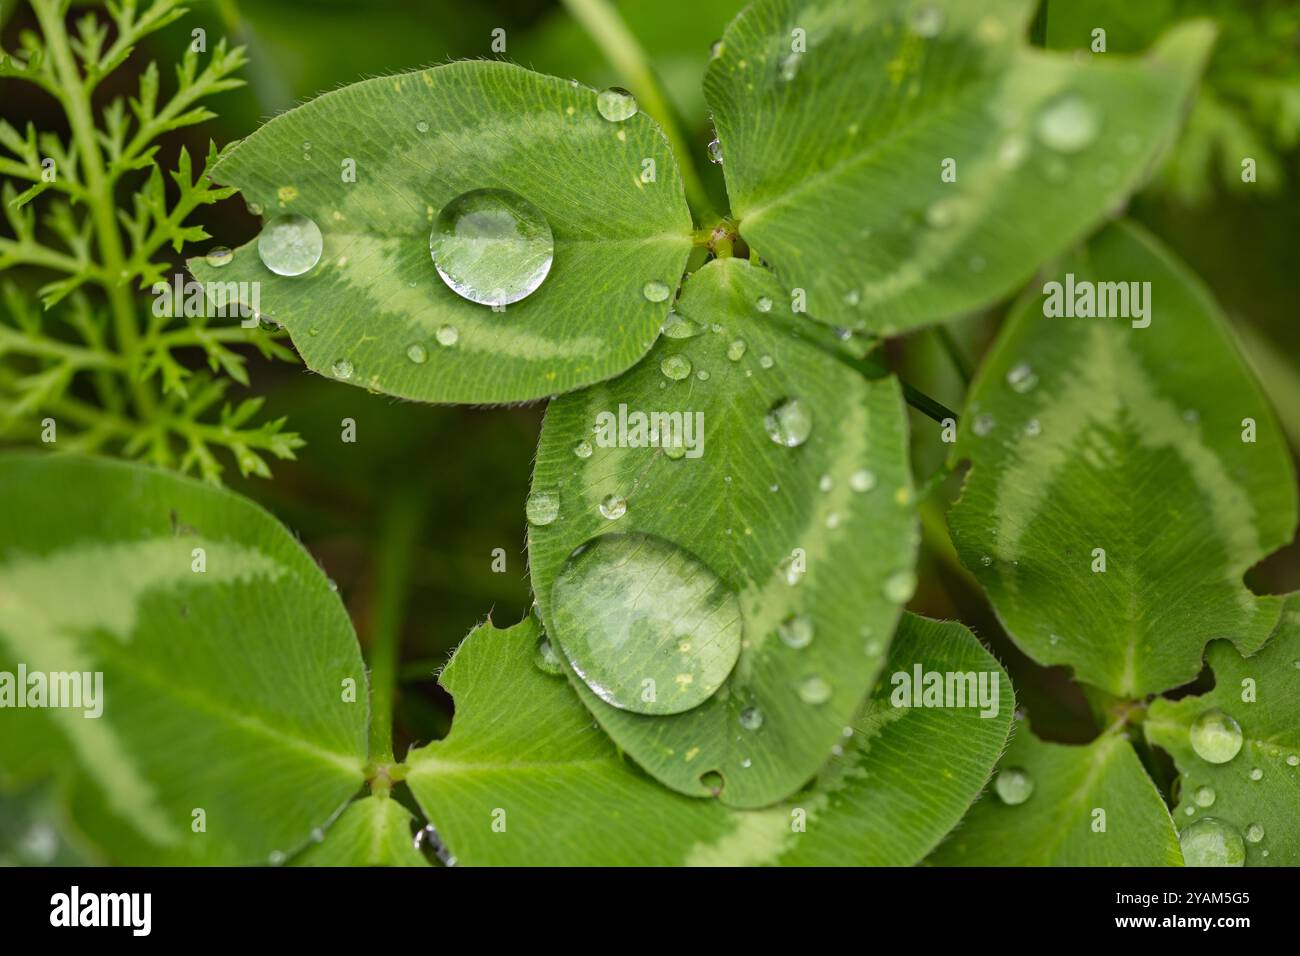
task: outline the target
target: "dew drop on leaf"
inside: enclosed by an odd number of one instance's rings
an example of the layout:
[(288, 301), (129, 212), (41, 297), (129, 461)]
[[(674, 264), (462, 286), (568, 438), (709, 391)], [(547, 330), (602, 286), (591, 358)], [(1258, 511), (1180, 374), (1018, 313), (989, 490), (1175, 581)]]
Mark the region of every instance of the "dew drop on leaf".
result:
[(710, 162), (716, 165), (721, 165), (723, 162), (723, 154), (720, 139), (714, 138), (707, 145), (707, 154)]
[(764, 354), (759, 359), (759, 365), (765, 369), (769, 369), (773, 367), (775, 363), (773, 358), (769, 355)]
[(755, 731), (761, 728), (764, 718), (761, 710), (754, 706), (750, 706), (743, 709), (739, 715), (739, 723), (745, 730)]
[(934, 6), (922, 6), (913, 12), (910, 22), (912, 30), (921, 37), (930, 38), (937, 36), (942, 29), (944, 21), (943, 11)]
[(233, 253), (229, 248), (222, 246), (217, 246), (208, 251), (205, 256), (205, 260), (207, 264), (213, 267), (221, 267), (230, 263), (233, 259)]
[(444, 347), (450, 347), (455, 345), (458, 341), (459, 337), (459, 333), (455, 326), (443, 325), (436, 330), (435, 337), (437, 342)]
[(640, 534), (609, 534), (598, 537), (572, 554), (557, 578), (553, 590), (554, 635), (573, 668), (595, 694), (614, 707), (649, 714), (679, 713), (697, 706), (714, 694), (731, 673), (739, 654), (744, 629), (738, 599), (706, 565), (692, 555), (661, 538)]
[(414, 343), (409, 346), (406, 351), (407, 358), (412, 362), (416, 364), (422, 364), (426, 362), (428, 357), (428, 352), (424, 345), (418, 343)]
[(319, 227), (308, 217), (296, 214), (286, 214), (274, 218), (263, 227), (258, 239), (258, 253), (265, 266), (274, 273), (284, 276), (296, 276), (306, 273), (319, 262), (323, 248), (323, 238)]
[(556, 675), (562, 674), (564, 670), (562, 661), (548, 638), (543, 638), (538, 645), (534, 660), (537, 667), (545, 673)]
[(852, 474), (849, 479), (849, 486), (854, 492), (863, 493), (871, 491), (876, 485), (876, 476), (870, 469), (859, 469)]
[(1232, 760), (1241, 749), (1243, 742), (1243, 734), (1240, 726), (1233, 717), (1219, 709), (1211, 709), (1198, 716), (1189, 729), (1190, 743), (1195, 753), (1204, 760), (1213, 764), (1221, 764)]
[(780, 59), (778, 63), (778, 74), (781, 80), (788, 82), (793, 81), (798, 73), (801, 62), (802, 55), (797, 52), (791, 52)]
[(545, 526), (550, 524), (558, 517), (559, 507), (559, 498), (557, 494), (550, 492), (533, 492), (527, 497), (525, 509), (527, 519), (530, 524), (537, 526)]
[(1180, 832), (1179, 837), (1185, 865), (1203, 867), (1239, 867), (1245, 865), (1246, 851), (1241, 834), (1232, 826), (1214, 817), (1204, 817), (1188, 825)]
[(425, 121), (421, 120), (416, 123), (416, 130), (420, 133), (427, 133), (429, 129), (429, 124)]
[(520, 195), (504, 189), (478, 189), (461, 194), (446, 204), (439, 213), (429, 238), (430, 254), (438, 273), (447, 286), (463, 298), (481, 305), (503, 306), (518, 302), (537, 290), (548, 275), (553, 262), (554, 242), (550, 226), (539, 209)]
[(818, 705), (826, 703), (832, 695), (832, 689), (829, 683), (819, 676), (812, 676), (807, 678), (799, 685), (798, 694), (803, 702), (812, 705)]
[(1028, 800), (1034, 791), (1034, 782), (1026, 771), (1018, 767), (1009, 767), (999, 772), (995, 781), (994, 788), (997, 795), (1004, 804), (1012, 806), (1022, 804)]
[(788, 617), (778, 625), (778, 633), (782, 641), (791, 648), (800, 649), (806, 647), (812, 642), (814, 635), (814, 627), (810, 618), (805, 615), (797, 614)]
[(773, 302), (768, 296), (760, 296), (755, 303), (758, 311), (765, 313), (770, 312)]
[(605, 119), (612, 122), (621, 122), (633, 116), (637, 111), (637, 103), (634, 96), (626, 89), (619, 87), (610, 87), (600, 92), (597, 97), (597, 109), (600, 115)]
[(685, 355), (675, 354), (664, 357), (660, 364), (662, 374), (670, 380), (680, 381), (688, 377), (692, 369), (692, 364)]
[(747, 343), (742, 339), (736, 339), (731, 342), (728, 347), (727, 354), (728, 359), (733, 362), (739, 361), (745, 355), (747, 348)]
[(1262, 779), (1264, 775), (1262, 769), (1258, 768), (1253, 768), (1249, 773), (1249, 778), (1253, 781), (1258, 781)]
[(1013, 391), (1019, 394), (1024, 394), (1033, 390), (1038, 383), (1038, 379), (1029, 363), (1021, 362), (1015, 365), (1007, 372), (1006, 381)]
[(811, 410), (797, 398), (789, 398), (779, 402), (771, 408), (764, 419), (764, 427), (769, 437), (774, 443), (787, 447), (796, 447), (805, 443), (811, 434), (813, 422)]
[(345, 380), (351, 378), (354, 373), (354, 367), (350, 360), (344, 359), (339, 359), (332, 364), (331, 368), (331, 372), (334, 377)]
[(972, 426), (973, 433), (978, 437), (985, 437), (992, 431), (996, 424), (993, 416), (987, 413), (976, 416)]
[(894, 603), (902, 604), (910, 599), (915, 591), (917, 584), (916, 574), (909, 570), (903, 570), (890, 575), (885, 581), (883, 590), (885, 598)]
[(1256, 823), (1249, 825), (1246, 831), (1246, 840), (1253, 844), (1261, 842), (1266, 834), (1263, 825)]
[(581, 459), (587, 459), (591, 457), (593, 453), (593, 446), (588, 440), (584, 439), (576, 443), (573, 448), (574, 455)]
[(1210, 786), (1201, 786), (1195, 791), (1194, 798), (1196, 805), (1203, 808), (1207, 808), (1213, 805), (1216, 799), (1216, 793)]
[(1076, 153), (1086, 148), (1096, 139), (1099, 129), (1099, 119), (1096, 110), (1078, 95), (1068, 94), (1047, 104), (1037, 119), (1036, 132), (1040, 141), (1049, 148), (1062, 153)]
[(661, 302), (667, 299), (671, 291), (666, 284), (657, 280), (652, 280), (643, 286), (643, 295), (649, 302)]
[(608, 520), (616, 520), (624, 516), (627, 510), (627, 502), (625, 498), (616, 494), (609, 494), (602, 499), (599, 506), (599, 510), (602, 516)]

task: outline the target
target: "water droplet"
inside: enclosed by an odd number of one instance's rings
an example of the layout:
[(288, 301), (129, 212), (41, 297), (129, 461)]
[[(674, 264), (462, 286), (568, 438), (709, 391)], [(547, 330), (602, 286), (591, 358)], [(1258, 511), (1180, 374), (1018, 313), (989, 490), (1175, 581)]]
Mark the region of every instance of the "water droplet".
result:
[(1286, 758), (1286, 762), (1288, 765), (1293, 767), (1300, 766), (1300, 755), (1291, 754)]
[(1191, 725), (1189, 735), (1191, 746), (1198, 756), (1209, 763), (1218, 764), (1226, 763), (1235, 757), (1241, 749), (1243, 742), (1243, 736), (1241, 728), (1237, 721), (1228, 714), (1218, 709), (1211, 709), (1200, 715)]
[(575, 670), (597, 696), (613, 706), (642, 713), (661, 714), (679, 713), (700, 705), (717, 691), (735, 666), (744, 632), (738, 599), (709, 568), (692, 555), (660, 538), (637, 534), (608, 534), (597, 538), (570, 556), (554, 585), (552, 614), (555, 636)]
[(548, 674), (557, 675), (563, 674), (564, 670), (563, 662), (548, 638), (542, 638), (537, 647), (534, 662), (539, 669)]
[(707, 145), (707, 154), (709, 159), (713, 164), (720, 165), (723, 163), (723, 155), (720, 140), (714, 138)]
[(573, 447), (573, 451), (576, 456), (581, 459), (587, 459), (591, 457), (593, 453), (593, 445), (588, 441), (584, 439), (577, 442)]
[(855, 307), (860, 304), (861, 298), (860, 293), (856, 290), (851, 290), (843, 296), (843, 300), (847, 305)]
[(1194, 798), (1195, 802), (1199, 807), (1206, 808), (1212, 806), (1216, 798), (1216, 793), (1210, 786), (1201, 786), (1195, 791)]
[(435, 337), (438, 344), (444, 347), (452, 347), (458, 342), (459, 336), (458, 330), (454, 326), (444, 325), (438, 328), (435, 333)]
[(903, 570), (890, 575), (886, 580), (883, 587), (883, 592), (886, 599), (894, 603), (904, 603), (912, 597), (916, 589), (917, 581), (915, 574), (909, 570)]
[(1012, 806), (1022, 804), (1028, 800), (1034, 791), (1034, 781), (1024, 769), (1017, 767), (1008, 767), (998, 773), (994, 785), (996, 794), (1004, 804)]
[(256, 217), (260, 217), (263, 213), (263, 209), (261, 205), (255, 202), (246, 202), (246, 209), (249, 214)]
[(1253, 844), (1261, 842), (1265, 835), (1264, 827), (1258, 823), (1253, 823), (1248, 826), (1245, 836), (1247, 841)]
[(634, 96), (626, 89), (619, 87), (610, 87), (600, 92), (597, 97), (597, 108), (600, 115), (605, 119), (612, 122), (621, 122), (633, 116), (637, 111), (638, 107)]
[(354, 372), (354, 366), (348, 359), (339, 359), (332, 364), (331, 368), (331, 372), (334, 377), (345, 380), (351, 378)]
[(710, 58), (715, 59), (722, 54), (724, 47), (724, 42), (720, 39), (712, 42), (710, 46)]
[(728, 359), (733, 362), (739, 361), (745, 354), (747, 349), (747, 345), (745, 341), (741, 339), (736, 339), (729, 344), (727, 354)]
[(207, 264), (213, 267), (221, 267), (230, 263), (233, 259), (233, 252), (228, 247), (220, 246), (216, 246), (209, 250), (205, 256), (205, 260)]
[(707, 370), (703, 369), (696, 370), (696, 378), (701, 382), (709, 380), (710, 374)]
[(757, 299), (756, 306), (759, 311), (765, 313), (770, 312), (773, 302), (768, 296), (761, 296)]
[(744, 729), (752, 731), (758, 730), (763, 724), (764, 717), (760, 709), (754, 706), (749, 706), (741, 711), (739, 717), (739, 722)]
[(655, 280), (646, 283), (643, 287), (643, 294), (646, 299), (651, 302), (661, 302), (667, 299), (671, 290), (665, 283)]
[(427, 133), (429, 129), (429, 124), (425, 121), (421, 120), (416, 123), (416, 130), (420, 133)]
[(1029, 437), (1037, 437), (1041, 432), (1041, 425), (1038, 419), (1034, 418), (1027, 421), (1024, 427), (1024, 433)]
[(407, 348), (406, 353), (409, 360), (416, 364), (422, 364), (426, 362), (428, 357), (427, 349), (422, 344), (414, 343)]
[(821, 492), (829, 492), (834, 486), (833, 478), (828, 474), (824, 474), (819, 478), (818, 487)]
[(537, 526), (545, 526), (551, 524), (558, 515), (560, 503), (558, 494), (550, 492), (538, 492), (534, 491), (527, 497), (525, 509), (527, 519), (530, 524)]
[(808, 438), (811, 432), (813, 423), (811, 410), (795, 397), (781, 401), (774, 405), (764, 418), (764, 426), (770, 439), (777, 444), (787, 447), (796, 447), (802, 445)]
[(1244, 865), (1246, 857), (1245, 845), (1239, 832), (1232, 826), (1214, 817), (1204, 817), (1188, 825), (1180, 832), (1179, 839), (1183, 854), (1185, 865), (1203, 867), (1239, 867)]
[(1253, 781), (1258, 781), (1262, 779), (1264, 775), (1262, 769), (1253, 767), (1249, 773), (1249, 778)]
[(788, 82), (793, 81), (798, 73), (801, 61), (801, 54), (797, 52), (791, 52), (781, 58), (778, 62), (778, 69), (781, 80)]
[(522, 300), (541, 286), (553, 264), (554, 242), (550, 227), (542, 213), (532, 203), (515, 193), (501, 189), (478, 189), (461, 194), (446, 204), (439, 213), (429, 238), (430, 255), (439, 274), (447, 286), (463, 298), (482, 305), (505, 306)]
[(773, 358), (769, 355), (761, 355), (759, 359), (759, 365), (766, 370), (772, 368), (775, 363)]
[(661, 330), (666, 338), (677, 339), (691, 338), (700, 334), (704, 331), (702, 326), (674, 312), (670, 311), (664, 322)]
[(807, 704), (816, 705), (822, 704), (829, 700), (832, 694), (832, 689), (828, 682), (818, 676), (813, 676), (806, 679), (799, 685), (798, 694), (801, 700)]
[(981, 556), (980, 561), (981, 565), (987, 567), (992, 565), (993, 561), (992, 557), (986, 554)]
[(297, 276), (305, 273), (314, 267), (320, 260), (323, 248), (323, 238), (319, 227), (308, 217), (296, 214), (287, 214), (274, 218), (263, 227), (258, 239), (258, 252), (262, 261), (271, 272), (284, 276)]
[(871, 491), (876, 485), (876, 478), (875, 473), (867, 469), (861, 469), (854, 472), (849, 479), (849, 486), (854, 492), (863, 493)]
[(608, 520), (617, 520), (627, 513), (627, 502), (625, 498), (616, 494), (609, 494), (602, 499), (599, 506), (599, 510), (602, 516)]
[(1038, 379), (1029, 363), (1021, 362), (1015, 365), (1007, 372), (1006, 381), (1013, 391), (1022, 394), (1030, 392), (1038, 383)]
[(680, 381), (688, 377), (692, 369), (692, 364), (686, 356), (679, 354), (674, 354), (665, 357), (660, 364), (662, 374), (671, 380)]
[(920, 36), (927, 38), (933, 38), (941, 31), (944, 21), (943, 11), (937, 7), (931, 6), (923, 6), (914, 11), (911, 17), (910, 22), (913, 31)]
[(975, 417), (972, 427), (973, 433), (978, 437), (985, 437), (992, 431), (995, 426), (995, 420), (991, 414), (983, 413)]
[(1099, 129), (1099, 118), (1095, 109), (1080, 96), (1068, 94), (1049, 103), (1038, 117), (1036, 131), (1038, 137), (1048, 148), (1064, 153), (1076, 153), (1086, 148), (1096, 139)]
[(791, 648), (800, 649), (806, 647), (813, 641), (814, 629), (811, 619), (805, 615), (791, 615), (778, 625), (778, 633), (782, 641)]

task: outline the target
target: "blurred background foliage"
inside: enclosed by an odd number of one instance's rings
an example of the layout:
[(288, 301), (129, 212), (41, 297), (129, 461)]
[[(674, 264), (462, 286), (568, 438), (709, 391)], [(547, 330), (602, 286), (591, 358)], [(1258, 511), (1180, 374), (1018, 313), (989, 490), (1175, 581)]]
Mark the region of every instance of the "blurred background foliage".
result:
[[(263, 503), (296, 533), (337, 584), (366, 645), (384, 593), (376, 584), (394, 521), (421, 521), (401, 609), (404, 669), (398, 704), (398, 749), (445, 734), (452, 704), (433, 682), (434, 672), (472, 625), (489, 613), (503, 626), (520, 618), (529, 608), (523, 508), (543, 406), (479, 409), (415, 406), (340, 385), (249, 351), (250, 390), (308, 441), (295, 462), (276, 462), (273, 480), (227, 478), (233, 487)], [(1300, 448), (1300, 352), (1295, 322), (1300, 292), (1295, 246), (1300, 224), (1300, 4), (1286, 0), (1050, 0), (1045, 45), (1087, 56), (1098, 20), (1106, 23), (1108, 53), (1138, 50), (1179, 17), (1209, 15), (1220, 24), (1220, 42), (1181, 140), (1128, 211), (1155, 231), (1199, 273), (1221, 303), (1283, 421), (1294, 449)], [(547, 0), (195, 0), (189, 15), (153, 37), (105, 85), (105, 98), (132, 91), (139, 71), (153, 58), (165, 67), (181, 58), (196, 27), (248, 48), (247, 86), (211, 101), (219, 118), (168, 137), (158, 161), (171, 169), (182, 145), (201, 156), (210, 137), (220, 144), (246, 136), (266, 119), (313, 96), (359, 79), (464, 58), (499, 57), (599, 87), (624, 82), (563, 7)], [(967, 621), (1006, 664), (1039, 735), (1080, 742), (1097, 733), (1091, 706), (1062, 670), (1038, 667), (1014, 649), (948, 543), (943, 514), (961, 479), (953, 475), (922, 505), (925, 542), (913, 610)], [(722, 206), (721, 171), (701, 161), (711, 128), (700, 85), (711, 45), (742, 4), (739, 0), (624, 0), (618, 6), (650, 56), (711, 191)], [(948, 342), (931, 329), (888, 343), (886, 357), (905, 379), (957, 410), (963, 405), (962, 367), (974, 368), (995, 334), (1007, 303), (951, 323)], [(43, 832), (51, 826), (49, 802), (30, 795), (0, 801), (0, 863), (76, 861), (83, 851)], [(32, 86), (0, 80), (4, 119), (67, 135), (54, 102)], [(237, 197), (202, 209), (198, 217), (217, 245), (238, 246), (255, 236), (259, 223)], [(917, 483), (939, 472), (947, 450), (933, 421), (911, 413)], [(1300, 581), (1300, 552), (1293, 546), (1254, 569), (1248, 579), (1258, 591), (1289, 591)], [(33, 25), (30, 11), (17, 0), (0, 0), (4, 48)], [(1239, 165), (1243, 155), (1257, 159), (1259, 182), (1242, 184)], [(345, 418), (356, 421), (356, 443), (341, 441)], [(506, 52), (491, 51), (495, 28), (506, 30)], [(492, 570), (497, 548), (504, 550), (506, 571)], [(1165, 782), (1167, 766), (1152, 764)]]

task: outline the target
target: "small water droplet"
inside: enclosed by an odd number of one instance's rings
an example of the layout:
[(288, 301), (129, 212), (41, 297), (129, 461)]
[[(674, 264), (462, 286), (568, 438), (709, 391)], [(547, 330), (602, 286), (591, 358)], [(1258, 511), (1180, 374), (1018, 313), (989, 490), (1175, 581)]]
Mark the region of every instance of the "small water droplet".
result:
[(739, 361), (745, 354), (747, 349), (747, 345), (745, 341), (741, 339), (736, 339), (729, 344), (727, 354), (728, 359), (733, 362)]
[(849, 486), (854, 492), (863, 493), (868, 492), (875, 488), (877, 480), (875, 474), (871, 470), (865, 469), (859, 469), (852, 474), (849, 479)]
[(811, 410), (795, 397), (781, 401), (774, 405), (764, 418), (764, 427), (769, 437), (774, 443), (787, 447), (797, 447), (806, 442), (811, 433), (813, 422)]
[(1264, 827), (1258, 823), (1253, 823), (1248, 826), (1245, 836), (1247, 841), (1253, 844), (1261, 842), (1265, 835)]
[(689, 553), (660, 538), (638, 534), (603, 534), (572, 554), (557, 578), (552, 593), (552, 633), (577, 673), (597, 696), (613, 706), (641, 713), (658, 714), (680, 713), (703, 703), (723, 685), (739, 655), (744, 630), (738, 599), (708, 567)]
[(600, 92), (597, 96), (597, 108), (600, 115), (605, 119), (612, 122), (621, 122), (633, 116), (637, 111), (638, 107), (634, 96), (626, 89), (619, 87), (610, 87)]
[(455, 326), (443, 325), (436, 330), (435, 337), (439, 345), (445, 347), (453, 347), (458, 341), (459, 337), (459, 333)]
[(985, 437), (992, 431), (995, 426), (995, 420), (991, 414), (983, 413), (976, 416), (972, 425), (972, 431), (978, 437)]
[(1240, 726), (1233, 717), (1219, 709), (1211, 709), (1198, 716), (1189, 729), (1189, 735), (1191, 746), (1198, 756), (1209, 763), (1218, 764), (1226, 763), (1235, 757), (1241, 749), (1243, 742), (1243, 734)]
[(764, 369), (769, 369), (773, 367), (775, 363), (773, 358), (769, 355), (763, 355), (759, 357), (759, 365)]
[(345, 380), (351, 378), (354, 372), (354, 366), (348, 359), (339, 359), (334, 362), (331, 367), (331, 372), (334, 377)]
[(258, 238), (258, 252), (262, 261), (271, 272), (284, 276), (296, 276), (306, 273), (319, 262), (323, 248), (323, 238), (319, 227), (308, 217), (296, 214), (288, 214), (276, 217), (265, 224)]
[(1262, 779), (1264, 775), (1262, 769), (1253, 767), (1249, 773), (1249, 778), (1253, 781), (1258, 781)]
[(646, 283), (643, 287), (643, 294), (646, 299), (651, 302), (661, 302), (666, 300), (669, 296), (671, 290), (665, 283), (655, 280)]
[(773, 302), (768, 296), (760, 296), (755, 303), (758, 311), (765, 313), (770, 312)]
[(998, 773), (994, 785), (996, 794), (1004, 804), (1013, 806), (1022, 804), (1028, 800), (1034, 791), (1034, 782), (1030, 776), (1024, 769), (1017, 767), (1008, 767)]
[(1210, 786), (1201, 786), (1195, 791), (1194, 798), (1195, 802), (1199, 807), (1206, 808), (1212, 806), (1216, 799), (1216, 793)]
[(1029, 393), (1038, 383), (1038, 379), (1031, 366), (1025, 362), (1018, 362), (1007, 372), (1006, 380), (1011, 389), (1020, 394)]
[(537, 290), (549, 274), (554, 258), (554, 242), (550, 226), (539, 209), (520, 195), (503, 189), (477, 189), (459, 195), (446, 204), (439, 213), (429, 238), (429, 250), (434, 265), (445, 284), (464, 299), (478, 304), (500, 307), (520, 301)]
[(788, 646), (795, 649), (800, 649), (806, 647), (813, 641), (814, 629), (811, 619), (805, 615), (796, 614), (788, 617), (778, 625), (778, 633), (782, 641)]
[(1041, 425), (1038, 419), (1034, 418), (1027, 421), (1024, 427), (1024, 433), (1029, 437), (1037, 437), (1041, 432)]
[(425, 121), (421, 120), (416, 123), (416, 130), (420, 133), (427, 133), (429, 129), (429, 124)]
[(927, 225), (935, 229), (944, 229), (953, 224), (957, 217), (957, 205), (952, 201), (947, 199), (934, 202), (927, 208), (925, 216)]
[(209, 250), (205, 256), (205, 260), (207, 264), (213, 267), (221, 267), (230, 263), (233, 259), (233, 252), (228, 247), (220, 246), (216, 246)]
[(834, 484), (833, 478), (828, 474), (823, 474), (820, 478), (818, 484), (819, 491), (828, 492), (833, 488)]
[(903, 570), (890, 575), (884, 583), (883, 592), (886, 599), (894, 603), (902, 604), (909, 600), (913, 595), (916, 589), (917, 581), (915, 574), (909, 570)]
[(722, 54), (724, 47), (724, 42), (720, 39), (712, 42), (710, 46), (710, 59), (715, 59)]
[(763, 723), (764, 717), (760, 709), (754, 706), (749, 706), (741, 711), (739, 717), (739, 722), (744, 729), (754, 731), (760, 729)]
[(703, 369), (696, 370), (696, 379), (702, 382), (709, 380), (710, 374), (707, 370)]
[(798, 694), (802, 701), (811, 705), (819, 705), (828, 701), (832, 694), (832, 689), (828, 682), (818, 676), (810, 676), (799, 685)]
[(801, 62), (802, 55), (797, 52), (791, 52), (781, 58), (778, 62), (778, 74), (781, 80), (788, 82), (793, 81), (798, 73)]
[(413, 343), (407, 348), (406, 353), (408, 359), (415, 364), (422, 364), (426, 362), (428, 357), (428, 352), (424, 345), (417, 343)]
[(707, 146), (707, 154), (710, 162), (716, 165), (721, 165), (723, 162), (723, 156), (721, 144), (719, 139), (715, 138), (710, 141)]
[(1217, 866), (1222, 867), (1237, 867), (1245, 865), (1246, 853), (1245, 846), (1240, 833), (1232, 826), (1214, 817), (1204, 817), (1188, 825), (1180, 832), (1179, 839), (1185, 865), (1203, 867)]
[(560, 503), (558, 494), (551, 492), (540, 492), (534, 491), (527, 497), (525, 509), (527, 519), (530, 524), (537, 526), (545, 526), (551, 524), (558, 515)]
[(1037, 119), (1036, 132), (1039, 139), (1049, 148), (1064, 153), (1076, 153), (1086, 148), (1096, 139), (1100, 124), (1097, 112), (1087, 101), (1075, 94), (1068, 94), (1054, 100), (1046, 106)]
[(246, 203), (246, 209), (249, 214), (256, 217), (260, 217), (263, 212), (263, 207), (258, 203), (250, 201)]
[(673, 339), (683, 339), (693, 337), (703, 333), (703, 327), (671, 310), (663, 323), (661, 330), (665, 337)]
[(686, 356), (679, 354), (674, 354), (665, 357), (660, 364), (662, 374), (671, 380), (680, 381), (688, 377), (692, 369), (692, 364)]
[(942, 29), (944, 22), (944, 15), (942, 10), (934, 6), (923, 6), (913, 12), (910, 19), (910, 24), (913, 31), (920, 36), (930, 38), (937, 36)]
[(608, 520), (618, 520), (627, 512), (627, 502), (625, 498), (616, 494), (609, 494), (602, 499), (599, 506), (599, 510), (602, 516)]
[(992, 565), (993, 561), (992, 557), (986, 554), (981, 556), (980, 561), (981, 565), (987, 567)]
[(584, 439), (577, 442), (573, 447), (573, 451), (576, 456), (581, 459), (587, 459), (591, 457), (593, 453), (593, 445), (588, 441)]
[(1286, 758), (1286, 762), (1288, 765), (1293, 767), (1300, 766), (1300, 755), (1291, 754)]
[(544, 672), (553, 675), (563, 674), (564, 670), (563, 662), (548, 638), (543, 638), (538, 644), (534, 660), (537, 667)]

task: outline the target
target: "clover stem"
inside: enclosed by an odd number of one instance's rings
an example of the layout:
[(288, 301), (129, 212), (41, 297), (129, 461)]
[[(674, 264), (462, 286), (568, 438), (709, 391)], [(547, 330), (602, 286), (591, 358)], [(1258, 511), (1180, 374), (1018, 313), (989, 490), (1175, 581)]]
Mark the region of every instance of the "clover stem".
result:
[(718, 214), (708, 196), (695, 163), (695, 154), (690, 150), (677, 122), (674, 113), (650, 65), (646, 54), (617, 11), (608, 0), (563, 0), (564, 6), (592, 38), (610, 64), (623, 78), (647, 114), (660, 125), (676, 157), (683, 180), (688, 204), (698, 224), (708, 225), (717, 220)]
[(937, 325), (933, 329), (934, 334), (965, 387), (969, 387), (972, 379), (972, 371), (961, 347), (952, 333), (950, 328), (944, 325)]
[(382, 515), (376, 570), (376, 589), (369, 646), (370, 683), (371, 693), (370, 760), (378, 764), (393, 762), (393, 714), (401, 631), (414, 551), (423, 523), (425, 504), (420, 482), (408, 482), (398, 489)]

